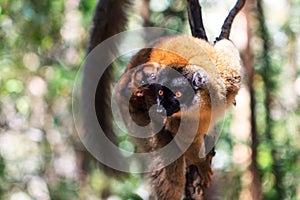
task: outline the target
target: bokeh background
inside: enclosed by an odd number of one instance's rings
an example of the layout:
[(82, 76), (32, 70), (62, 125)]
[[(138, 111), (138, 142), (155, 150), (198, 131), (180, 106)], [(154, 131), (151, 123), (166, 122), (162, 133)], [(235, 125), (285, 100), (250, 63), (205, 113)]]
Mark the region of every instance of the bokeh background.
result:
[[(72, 90), (77, 71), (85, 58), (96, 0), (85, 1), (75, 0), (14, 0), (0, 0), (0, 199), (23, 200), (39, 199), (43, 200), (52, 199), (56, 200), (77, 199), (149, 199), (149, 188), (138, 173), (124, 180), (105, 176), (97, 163), (81, 144), (76, 132), (72, 116)], [(240, 50), (244, 64), (244, 84), (237, 98), (237, 105), (227, 112), (225, 120), (217, 126), (222, 133), (216, 147), (217, 154), (213, 161), (215, 175), (212, 187), (208, 194), (218, 199), (275, 199), (300, 199), (300, 55), (300, 0), (247, 0), (245, 8), (234, 21), (231, 38)], [(167, 28), (180, 32), (190, 34), (185, 0), (135, 0), (135, 5), (129, 12), (129, 29), (145, 26), (153, 26)], [(222, 23), (235, 1), (202, 0), (203, 17), (207, 33), (211, 42), (219, 34)], [(119, 138), (121, 148), (128, 149), (134, 148), (126, 135)], [(126, 62), (118, 62), (116, 68), (116, 75), (120, 74), (126, 66)]]

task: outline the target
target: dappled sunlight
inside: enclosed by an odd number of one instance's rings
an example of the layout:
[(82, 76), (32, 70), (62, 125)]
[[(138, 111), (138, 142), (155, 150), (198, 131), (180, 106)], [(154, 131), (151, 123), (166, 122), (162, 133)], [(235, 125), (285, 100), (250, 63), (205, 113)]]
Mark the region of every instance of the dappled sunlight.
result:
[(32, 52), (30, 52), (25, 54), (24, 53), (23, 59), (23, 63), (26, 68), (32, 71), (36, 71), (40, 66), (40, 59), (38, 55)]
[[(0, 131), (0, 199), (20, 200), (41, 199), (45, 200), (56, 199), (111, 199), (150, 199), (149, 184), (143, 180), (139, 174), (130, 175), (126, 180), (108, 177), (99, 169), (99, 164), (89, 153), (81, 143), (76, 131), (72, 111), (72, 97), (73, 85), (78, 71), (85, 58), (96, 1), (65, 0), (49, 1), (12, 1), (4, 0), (0, 5)], [(300, 197), (300, 67), (300, 50), (299, 1), (278, 0), (278, 1), (265, 0), (263, 5), (270, 38), (269, 56), (272, 63), (266, 68), (265, 59), (262, 55), (264, 40), (258, 36), (259, 22), (255, 15), (256, 9), (254, 5), (246, 12), (241, 12), (234, 21), (230, 38), (240, 51), (244, 62), (250, 50), (253, 57), (254, 75), (252, 87), (255, 91), (254, 99), (257, 103), (255, 110), (251, 111), (251, 93), (248, 83), (249, 69), (243, 68), (243, 85), (236, 97), (236, 105), (231, 107), (216, 129), (222, 131), (216, 145), (216, 155), (213, 160), (215, 186), (214, 191), (226, 199), (254, 200), (252, 194), (254, 175), (251, 168), (253, 151), (252, 146), (251, 112), (256, 114), (258, 142), (257, 153), (257, 167), (260, 173), (261, 188), (265, 199), (272, 199), (276, 193), (276, 180), (281, 180), (282, 184), (279, 188), (285, 193), (283, 199), (296, 199)], [(129, 11), (129, 22), (127, 27), (135, 29), (144, 25), (168, 28), (175, 32), (190, 33), (186, 10), (186, 2), (179, 0), (151, 0), (149, 5), (140, 5)], [(221, 1), (201, 0), (203, 16), (207, 34), (212, 42), (219, 33), (222, 23), (235, 0)], [(267, 127), (265, 101), (267, 91), (264, 83), (265, 77), (269, 77), (272, 89), (270, 101), (269, 121), (272, 128)], [(136, 148), (125, 133), (119, 133), (118, 144), (124, 149), (134, 152)], [(134, 43), (145, 44), (144, 37), (126, 37), (121, 45), (121, 50)], [(115, 64), (119, 75), (123, 72), (132, 53), (121, 57)], [(146, 14), (141, 17), (139, 13), (141, 6)], [(279, 175), (274, 172), (274, 166), (278, 167)], [(265, 136), (269, 130), (272, 137)], [(137, 163), (131, 163), (133, 169)], [(264, 69), (269, 69), (266, 76)]]
[(28, 137), (28, 135), (20, 132), (14, 131), (9, 131), (5, 133), (0, 135), (0, 147), (1, 155), (5, 158), (6, 162), (6, 168), (9, 174), (15, 179), (21, 181), (24, 179), (27, 174), (32, 174), (42, 169), (43, 162), (42, 157), (42, 153), (39, 148), (39, 144)]
[(38, 97), (42, 97), (46, 94), (47, 90), (47, 86), (45, 81), (40, 77), (31, 77), (33, 78), (29, 81), (28, 88), (29, 90), (32, 95)]

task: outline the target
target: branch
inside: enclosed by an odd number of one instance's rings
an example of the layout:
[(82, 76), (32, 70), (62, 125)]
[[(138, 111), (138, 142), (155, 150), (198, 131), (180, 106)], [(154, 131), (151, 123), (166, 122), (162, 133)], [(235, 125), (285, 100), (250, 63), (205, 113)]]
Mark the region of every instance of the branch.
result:
[(235, 17), (238, 13), (243, 7), (246, 1), (247, 0), (238, 0), (234, 7), (232, 8), (224, 22), (221, 31), (220, 36), (216, 38), (215, 42), (219, 41), (223, 39), (229, 39), (230, 32), (231, 28), (231, 26)]
[(192, 34), (195, 37), (203, 39), (207, 41), (208, 41), (203, 23), (202, 18), (201, 6), (200, 5), (198, 0), (187, 0), (188, 2), (188, 12), (189, 22)]

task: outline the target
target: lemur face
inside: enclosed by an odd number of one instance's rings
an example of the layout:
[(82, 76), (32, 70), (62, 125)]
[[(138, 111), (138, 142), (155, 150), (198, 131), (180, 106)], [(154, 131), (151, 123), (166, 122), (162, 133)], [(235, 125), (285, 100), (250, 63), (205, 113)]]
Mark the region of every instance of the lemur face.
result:
[(156, 97), (158, 107), (157, 108), (157, 112), (163, 112), (163, 108), (165, 109), (167, 116), (170, 116), (175, 113), (179, 111), (180, 111), (180, 107), (181, 105), (179, 101), (182, 96), (183, 98), (182, 91), (183, 88), (176, 88), (176, 92), (175, 93), (173, 92), (168, 88), (159, 84), (157, 84), (156, 87), (156, 91), (157, 99)]
[(166, 112), (166, 116), (171, 116), (175, 113), (180, 111), (182, 107), (188, 108), (192, 106), (195, 102), (195, 97), (199, 98), (199, 95), (197, 95), (197, 91), (206, 89), (206, 85), (208, 81), (208, 75), (204, 69), (199, 66), (196, 71), (192, 72), (188, 71), (187, 68), (180, 68), (169, 66), (161, 70), (155, 75), (151, 74), (147, 79), (152, 78), (147, 86), (155, 89), (157, 108), (158, 113)]
[[(157, 87), (157, 100), (158, 104), (162, 105), (166, 110), (167, 116), (170, 116), (176, 112), (180, 111), (181, 107), (188, 108), (195, 104), (195, 100), (198, 96), (197, 91), (206, 89), (206, 85), (208, 81), (208, 75), (204, 69), (200, 67), (197, 67), (197, 71), (193, 72), (188, 71), (186, 67), (177, 67), (179, 66), (174, 67), (170, 66), (172, 67), (167, 67), (162, 70), (158, 73), (157, 81), (159, 84)], [(173, 73), (175, 68), (177, 73)]]

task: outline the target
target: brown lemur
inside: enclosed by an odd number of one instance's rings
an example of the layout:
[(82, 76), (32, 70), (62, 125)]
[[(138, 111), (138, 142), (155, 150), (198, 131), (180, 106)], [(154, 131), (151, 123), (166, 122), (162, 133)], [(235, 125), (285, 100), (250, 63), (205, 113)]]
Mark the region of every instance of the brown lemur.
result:
[[(124, 118), (125, 123), (131, 131), (131, 124), (144, 126), (150, 123), (149, 110), (153, 105), (157, 105), (157, 112), (164, 112), (166, 116), (162, 118), (164, 126), (157, 134), (148, 138), (133, 138), (140, 152), (150, 152), (161, 148), (168, 144), (177, 134), (182, 118), (186, 118), (189, 122), (198, 121), (195, 138), (188, 138), (195, 127), (186, 125), (183, 129), (187, 138), (180, 138), (177, 142), (179, 151), (182, 144), (191, 139), (191, 144), (176, 161), (151, 173), (153, 195), (158, 199), (180, 199), (183, 195), (186, 182), (186, 168), (191, 164), (195, 165), (201, 179), (199, 184), (205, 187), (210, 185), (212, 175), (211, 162), (212, 156), (205, 156), (205, 137), (209, 134), (211, 126), (224, 114), (225, 109), (234, 103), (234, 99), (240, 87), (241, 81), (241, 65), (238, 51), (230, 40), (221, 38), (213, 45), (202, 39), (186, 35), (177, 35), (159, 39), (148, 48), (140, 50), (130, 61), (125, 72), (134, 71), (130, 76), (124, 76), (119, 83), (117, 90), (117, 100), (122, 110), (129, 110), (131, 118)], [(102, 13), (102, 17), (96, 13), (94, 19), (94, 27), (92, 31), (90, 50), (105, 39), (123, 30), (126, 20), (126, 8), (131, 4), (129, 0), (112, 1), (106, 0), (100, 0), (97, 7)], [(111, 140), (115, 140), (112, 127), (110, 102), (112, 73), (110, 68), (99, 82), (95, 98), (95, 106), (99, 122), (102, 128)], [(155, 165), (163, 165), (163, 158), (158, 156), (157, 160), (153, 161)], [(135, 85), (141, 79), (148, 79), (146, 84)], [(169, 76), (172, 70), (178, 72), (178, 76)], [(129, 96), (129, 104), (124, 100), (124, 96)], [(191, 87), (193, 92), (185, 92)], [(151, 69), (149, 74), (147, 70), (148, 65)], [(166, 87), (169, 83), (173, 89)], [(136, 79), (136, 75), (142, 76)], [(185, 106), (185, 112), (181, 111)], [(115, 47), (110, 50), (113, 51)]]

